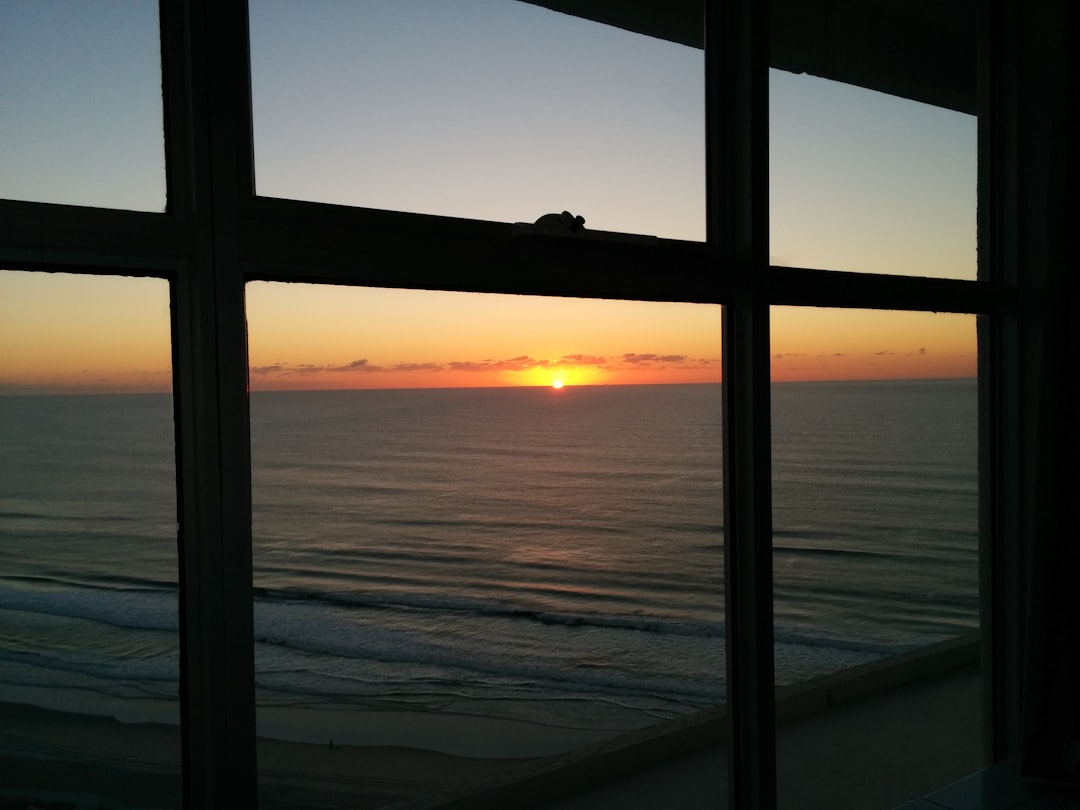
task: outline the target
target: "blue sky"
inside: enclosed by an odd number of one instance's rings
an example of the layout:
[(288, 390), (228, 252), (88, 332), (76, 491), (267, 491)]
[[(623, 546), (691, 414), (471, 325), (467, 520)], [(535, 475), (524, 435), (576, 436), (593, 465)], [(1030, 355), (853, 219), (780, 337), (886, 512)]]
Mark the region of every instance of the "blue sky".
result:
[[(589, 227), (701, 240), (705, 230), (703, 60), (701, 51), (573, 18), (514, 0), (303, 0), (251, 0), (254, 143), (259, 194), (511, 222), (566, 208), (585, 216)], [(775, 264), (971, 278), (975, 267), (975, 118), (815, 78), (771, 72), (771, 251)], [(156, 211), (164, 207), (164, 150), (156, 3), (146, 0), (5, 0), (0, 9), (0, 192), (10, 198)]]
[(157, 211), (165, 208), (165, 173), (158, 16), (156, 3), (149, 0), (3, 0), (0, 4), (0, 196), (11, 199)]
[(509, 222), (534, 220), (542, 214), (568, 209), (587, 218), (587, 227), (702, 240), (705, 230), (703, 52), (516, 2), (477, 0), (355, 3), (258, 0), (251, 5), (252, 56), (257, 190), (270, 195)]

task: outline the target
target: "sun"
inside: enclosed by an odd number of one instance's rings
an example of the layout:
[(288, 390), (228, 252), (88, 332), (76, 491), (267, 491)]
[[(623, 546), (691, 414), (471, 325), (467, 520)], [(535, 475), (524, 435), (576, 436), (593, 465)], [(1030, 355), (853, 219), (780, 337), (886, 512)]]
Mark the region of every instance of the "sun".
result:
[(565, 386), (563, 380), (559, 379), (556, 379), (552, 381), (551, 385), (553, 389), (561, 389)]

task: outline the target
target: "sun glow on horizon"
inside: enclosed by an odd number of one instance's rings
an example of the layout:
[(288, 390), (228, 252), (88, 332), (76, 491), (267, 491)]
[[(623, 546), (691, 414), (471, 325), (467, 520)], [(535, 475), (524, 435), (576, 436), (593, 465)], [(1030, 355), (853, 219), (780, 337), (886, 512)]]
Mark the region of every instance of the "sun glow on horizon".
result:
[[(256, 391), (530, 386), (554, 391), (577, 386), (721, 382), (720, 306), (528, 297), (253, 282), (247, 287), (251, 388)], [(0, 394), (166, 392), (171, 389), (168, 286), (163, 280), (0, 271)], [(772, 309), (771, 374), (773, 381), (964, 378), (977, 375), (976, 316), (938, 313), (781, 307)]]
[(278, 390), (290, 388), (377, 388), (527, 386), (553, 389), (556, 379), (564, 386), (720, 381), (720, 306), (700, 304), (585, 299), (372, 288), (347, 288), (295, 283), (249, 282), (246, 289), (252, 390)]

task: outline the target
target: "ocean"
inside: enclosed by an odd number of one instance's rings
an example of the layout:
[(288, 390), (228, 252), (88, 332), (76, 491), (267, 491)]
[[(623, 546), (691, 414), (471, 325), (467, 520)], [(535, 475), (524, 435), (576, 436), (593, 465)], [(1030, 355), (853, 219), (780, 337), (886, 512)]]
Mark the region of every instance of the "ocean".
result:
[[(636, 728), (725, 701), (721, 385), (640, 386), (253, 393), (251, 404), (257, 702), (263, 707), (349, 707), (468, 714), (611, 732)], [(977, 627), (977, 400), (974, 380), (773, 384), (776, 680), (790, 683), (970, 632)], [(172, 402), (168, 395), (0, 397), (0, 701), (34, 700), (71, 709), (73, 694), (89, 706), (99, 698), (139, 716), (139, 706), (175, 702), (178, 682), (176, 521)]]

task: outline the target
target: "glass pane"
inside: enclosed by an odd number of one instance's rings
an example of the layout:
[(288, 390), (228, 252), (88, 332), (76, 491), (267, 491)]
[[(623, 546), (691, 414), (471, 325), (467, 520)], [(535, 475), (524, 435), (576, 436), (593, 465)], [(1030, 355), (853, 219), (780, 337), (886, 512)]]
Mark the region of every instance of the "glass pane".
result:
[(961, 279), (976, 278), (976, 117), (807, 75), (770, 70), (770, 263), (787, 266)]
[(161, 280), (99, 277), (0, 271), (0, 704), (4, 766), (0, 793), (8, 806), (151, 807), (181, 807), (181, 753), (178, 694), (177, 531), (167, 283)]
[[(697, 713), (724, 700), (719, 307), (254, 283), (247, 285), (251, 350), (257, 718), (262, 805), (309, 806), (319, 797), (342, 806), (365, 796), (371, 807), (513, 773), (551, 757)], [(334, 797), (319, 773), (329, 766), (354, 792)]]
[[(588, 228), (702, 241), (705, 229), (703, 52), (696, 48), (510, 0), (355, 2), (252, 0), (250, 17), (256, 183), (259, 195), (508, 222), (532, 222), (545, 213), (567, 210), (584, 217)], [(684, 24), (700, 43), (700, 12)]]
[(890, 810), (981, 767), (979, 646), (976, 325), (975, 316), (776, 308), (773, 314), (773, 431), (775, 632), (780, 806)]
[(164, 211), (166, 203), (161, 65), (158, 5), (154, 0), (132, 0), (120, 3), (103, 0), (5, 0), (0, 6), (0, 89), (0, 198), (146, 211)]

